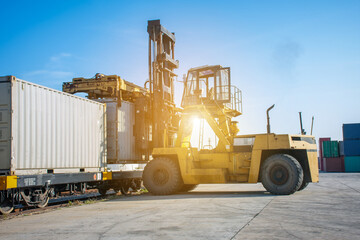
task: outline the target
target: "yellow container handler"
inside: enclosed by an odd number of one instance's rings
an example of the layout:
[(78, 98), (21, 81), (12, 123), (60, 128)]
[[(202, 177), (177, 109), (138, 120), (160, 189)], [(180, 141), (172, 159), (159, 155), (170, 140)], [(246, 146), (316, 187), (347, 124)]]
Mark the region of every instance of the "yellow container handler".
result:
[[(186, 78), (182, 102), (183, 109), (174, 147), (154, 148), (152, 154), (153, 158), (144, 169), (143, 176), (144, 186), (154, 195), (164, 195), (192, 190), (197, 184), (220, 183), (256, 183), (261, 182), (270, 193), (283, 195), (290, 194), (303, 189), (311, 182), (318, 182), (319, 177), (316, 144), (314, 136), (304, 135), (294, 135), (284, 134), (278, 135), (270, 132), (270, 125), (268, 124), (268, 134), (237, 135), (239, 130), (233, 118), (242, 114), (241, 92), (236, 86), (231, 86), (230, 75), (230, 68), (224, 68), (218, 65), (193, 68), (189, 70)], [(191, 140), (194, 118), (204, 119), (216, 135), (218, 140), (216, 147), (212, 149), (199, 149), (191, 146)]]

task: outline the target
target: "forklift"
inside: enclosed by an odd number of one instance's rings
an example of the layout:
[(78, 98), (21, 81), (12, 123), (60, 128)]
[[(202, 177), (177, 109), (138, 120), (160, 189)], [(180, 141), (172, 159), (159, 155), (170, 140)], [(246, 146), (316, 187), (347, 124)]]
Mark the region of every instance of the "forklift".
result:
[[(292, 194), (305, 188), (309, 182), (318, 182), (319, 177), (316, 142), (314, 136), (304, 135), (276, 134), (271, 132), (269, 120), (266, 134), (237, 135), (239, 131), (237, 122), (232, 119), (242, 114), (242, 100), (241, 91), (235, 86), (231, 86), (230, 68), (217, 65), (193, 68), (188, 71), (184, 83), (184, 88), (181, 106), (182, 108), (179, 127), (176, 132), (176, 138), (172, 146), (160, 147), (154, 147), (152, 153), (152, 160), (147, 163), (143, 173), (143, 183), (147, 190), (154, 195), (166, 195), (189, 191), (195, 188), (198, 184), (251, 183), (261, 182), (269, 193), (279, 195), (287, 195)], [(202, 148), (192, 147), (191, 140), (194, 124), (194, 119), (203, 119), (210, 126), (218, 141), (215, 147)], [(268, 114), (273, 106), (268, 109)]]

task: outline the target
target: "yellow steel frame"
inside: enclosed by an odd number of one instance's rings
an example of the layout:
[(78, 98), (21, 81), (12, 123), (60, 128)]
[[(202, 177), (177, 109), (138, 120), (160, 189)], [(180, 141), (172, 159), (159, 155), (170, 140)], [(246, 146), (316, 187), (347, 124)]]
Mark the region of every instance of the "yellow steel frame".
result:
[(103, 175), (103, 179), (104, 181), (108, 180), (112, 180), (112, 172), (104, 172), (102, 173)]
[[(233, 140), (233, 136), (231, 130), (238, 131), (238, 129), (231, 126), (231, 117), (228, 116), (218, 108), (211, 107), (210, 109), (203, 105), (196, 105), (187, 107), (183, 112), (183, 115), (180, 126), (175, 146), (178, 147), (184, 147), (189, 146), (190, 141), (192, 132), (192, 126), (191, 119), (195, 116), (199, 116), (205, 119), (218, 137), (219, 139), (219, 143), (216, 149), (216, 152), (231, 152), (231, 148)], [(214, 118), (214, 114), (211, 114), (211, 112), (218, 116), (218, 123)]]
[[(173, 156), (178, 160), (182, 178), (185, 184), (218, 183), (228, 183), (233, 182), (254, 183), (258, 182), (262, 159), (264, 151), (270, 150), (274, 153), (281, 153), (291, 150), (306, 150), (307, 159), (310, 171), (311, 182), (318, 182), (318, 166), (316, 148), (314, 137), (310, 136), (305, 136), (266, 134), (235, 136), (238, 130), (232, 126), (230, 117), (220, 110), (216, 108), (210, 109), (203, 105), (193, 105), (185, 108), (181, 122), (176, 143), (174, 148), (155, 148), (153, 151), (153, 157), (167, 156), (165, 157)], [(212, 150), (199, 150), (196, 148), (191, 148), (190, 141), (192, 130), (192, 123), (191, 119), (195, 116), (199, 116), (205, 119), (218, 137), (219, 141), (218, 146)], [(250, 150), (238, 151), (234, 151), (233, 143), (235, 138), (255, 138), (254, 143)], [(313, 143), (302, 141), (293, 141), (291, 137), (304, 137), (313, 139)], [(215, 120), (214, 115), (218, 117), (218, 121)]]
[(79, 92), (84, 92), (89, 94), (89, 98), (93, 98), (96, 95), (109, 97), (118, 98), (118, 100), (123, 100), (123, 92), (128, 92), (132, 94), (134, 98), (137, 94), (148, 94), (149, 92), (148, 90), (139, 86), (129, 82), (116, 75), (104, 75), (100, 74), (95, 78), (74, 78), (72, 82), (63, 82), (63, 91), (72, 94)]

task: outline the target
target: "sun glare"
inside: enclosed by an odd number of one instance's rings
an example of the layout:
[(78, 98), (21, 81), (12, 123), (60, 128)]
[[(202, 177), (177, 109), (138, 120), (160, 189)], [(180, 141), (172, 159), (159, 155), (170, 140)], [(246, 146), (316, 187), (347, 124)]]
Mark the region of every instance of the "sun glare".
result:
[(211, 149), (215, 148), (217, 142), (217, 138), (215, 134), (211, 128), (208, 124), (204, 119), (198, 117), (194, 117), (191, 122), (192, 122), (192, 130), (191, 141), (191, 146), (200, 149)]
[(199, 148), (200, 134), (201, 127), (200, 129), (200, 127), (201, 119), (197, 117), (194, 117), (191, 122), (192, 124), (192, 129), (191, 142), (191, 146)]

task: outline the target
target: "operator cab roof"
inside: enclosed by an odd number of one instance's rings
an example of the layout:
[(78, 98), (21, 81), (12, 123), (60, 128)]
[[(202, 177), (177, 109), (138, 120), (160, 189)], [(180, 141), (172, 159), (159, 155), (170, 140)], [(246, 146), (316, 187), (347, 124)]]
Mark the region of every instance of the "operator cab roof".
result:
[(195, 71), (204, 70), (211, 69), (215, 69), (224, 68), (220, 65), (205, 65), (201, 66), (189, 69), (189, 71)]

